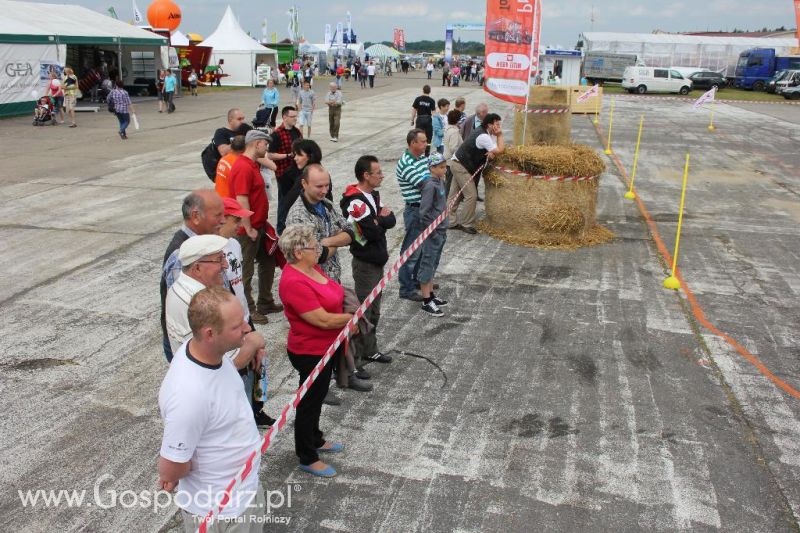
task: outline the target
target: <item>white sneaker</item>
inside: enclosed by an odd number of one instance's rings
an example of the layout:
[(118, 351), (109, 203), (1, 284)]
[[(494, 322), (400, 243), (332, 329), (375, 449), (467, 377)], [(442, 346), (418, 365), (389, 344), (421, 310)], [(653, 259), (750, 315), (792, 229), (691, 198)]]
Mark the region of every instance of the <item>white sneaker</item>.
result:
[(333, 138), (332, 141), (334, 142), (338, 142), (338, 138)]
[(437, 305), (434, 300), (427, 303), (423, 303), (422, 308), (423, 310), (431, 315), (436, 317), (440, 317), (444, 315), (444, 314), (441, 310)]

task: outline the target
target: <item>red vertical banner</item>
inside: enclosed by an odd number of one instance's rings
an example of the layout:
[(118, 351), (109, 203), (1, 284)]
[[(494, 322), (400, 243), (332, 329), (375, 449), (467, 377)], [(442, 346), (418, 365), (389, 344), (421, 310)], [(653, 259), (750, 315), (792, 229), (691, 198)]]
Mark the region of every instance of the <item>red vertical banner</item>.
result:
[(393, 45), (397, 50), (404, 51), (405, 49), (405, 42), (404, 29), (400, 28), (395, 28), (393, 38)]
[[(539, 37), (538, 22), (541, 16), (541, 0), (487, 0), (487, 12), (485, 36), (486, 60), (484, 89), (495, 97), (518, 104), (526, 104), (530, 80), (532, 52), (534, 48), (538, 50)], [(536, 58), (538, 64), (538, 52)]]
[(796, 19), (796, 31), (798, 42), (798, 47), (800, 50), (800, 0), (794, 0), (794, 7)]

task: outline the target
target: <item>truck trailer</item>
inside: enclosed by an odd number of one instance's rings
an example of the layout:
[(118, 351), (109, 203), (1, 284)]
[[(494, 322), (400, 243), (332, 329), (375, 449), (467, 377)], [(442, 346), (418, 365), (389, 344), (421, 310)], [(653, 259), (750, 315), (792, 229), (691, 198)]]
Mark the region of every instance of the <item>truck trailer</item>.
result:
[(585, 54), (583, 65), (583, 75), (587, 80), (589, 84), (597, 83), (602, 85), (606, 81), (620, 82), (623, 78), (626, 67), (638, 65), (638, 58), (636, 54), (617, 53), (597, 51), (590, 51)]

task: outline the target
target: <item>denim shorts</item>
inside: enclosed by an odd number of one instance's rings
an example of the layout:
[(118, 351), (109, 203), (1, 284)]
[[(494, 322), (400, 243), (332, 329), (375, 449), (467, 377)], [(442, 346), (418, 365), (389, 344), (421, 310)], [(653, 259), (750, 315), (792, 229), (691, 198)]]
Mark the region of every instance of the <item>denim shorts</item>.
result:
[(305, 126), (311, 126), (312, 120), (313, 110), (301, 110), (299, 113), (298, 125)]
[(417, 274), (417, 280), (421, 283), (428, 283), (432, 281), (438, 266), (446, 240), (446, 231), (436, 230), (423, 243), (421, 249), (421, 255), (419, 261), (419, 268)]

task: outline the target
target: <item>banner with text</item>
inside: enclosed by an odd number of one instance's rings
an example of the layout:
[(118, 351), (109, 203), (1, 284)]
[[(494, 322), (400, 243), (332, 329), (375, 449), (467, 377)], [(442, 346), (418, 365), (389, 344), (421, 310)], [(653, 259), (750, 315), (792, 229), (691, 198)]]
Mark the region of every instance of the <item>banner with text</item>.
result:
[(526, 104), (530, 80), (532, 49), (538, 49), (538, 32), (537, 16), (540, 17), (540, 0), (487, 0), (487, 15), (485, 29), (486, 64), (484, 90), (501, 99), (519, 104)]
[(396, 49), (400, 51), (405, 51), (405, 41), (404, 30), (401, 28), (394, 28), (394, 35), (393, 44)]
[(798, 41), (798, 50), (800, 50), (800, 0), (794, 0), (794, 7), (796, 19), (796, 34)]

